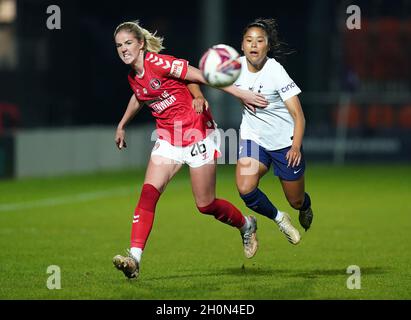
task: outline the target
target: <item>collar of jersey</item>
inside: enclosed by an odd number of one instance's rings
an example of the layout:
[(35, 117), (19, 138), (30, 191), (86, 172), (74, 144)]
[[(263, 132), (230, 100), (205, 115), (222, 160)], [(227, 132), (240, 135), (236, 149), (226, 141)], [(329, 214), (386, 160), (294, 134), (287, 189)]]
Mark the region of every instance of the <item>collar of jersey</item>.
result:
[(136, 72), (136, 77), (140, 79), (142, 79), (144, 76), (145, 72), (145, 68), (144, 67), (142, 74), (140, 75), (139, 76)]

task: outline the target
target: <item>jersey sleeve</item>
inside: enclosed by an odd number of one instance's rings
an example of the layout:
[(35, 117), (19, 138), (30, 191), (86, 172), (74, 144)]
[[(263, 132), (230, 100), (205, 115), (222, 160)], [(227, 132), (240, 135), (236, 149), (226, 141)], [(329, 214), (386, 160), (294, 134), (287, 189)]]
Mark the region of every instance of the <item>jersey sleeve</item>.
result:
[(150, 64), (152, 69), (158, 74), (164, 77), (168, 77), (180, 79), (185, 79), (188, 69), (189, 64), (187, 60), (182, 59), (178, 59), (172, 56), (166, 55), (161, 55), (153, 53), (148, 53), (146, 57), (146, 61)]
[(275, 75), (275, 82), (276, 88), (283, 101), (285, 101), (292, 97), (297, 95), (301, 93), (300, 89), (290, 77), (284, 68), (281, 64), (277, 63)]

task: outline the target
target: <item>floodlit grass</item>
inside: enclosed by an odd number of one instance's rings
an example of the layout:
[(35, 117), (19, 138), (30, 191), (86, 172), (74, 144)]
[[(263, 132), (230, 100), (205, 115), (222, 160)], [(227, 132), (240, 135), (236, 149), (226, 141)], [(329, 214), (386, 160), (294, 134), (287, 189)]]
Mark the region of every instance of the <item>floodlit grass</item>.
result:
[[(132, 217), (144, 176), (142, 171), (132, 171), (42, 179), (30, 179), (0, 182), (0, 299), (273, 299), (411, 299), (411, 200), (411, 167), (356, 166), (338, 167), (317, 165), (307, 167), (306, 187), (311, 196), (315, 216), (312, 228), (306, 234), (298, 223), (297, 212), (291, 209), (283, 196), (279, 182), (269, 174), (261, 181), (261, 187), (277, 207), (290, 213), (294, 223), (302, 233), (302, 241), (297, 247), (289, 244), (273, 222), (258, 215), (259, 252), (250, 261), (243, 257), (241, 239), (238, 231), (198, 212), (193, 201), (187, 169), (183, 169), (170, 184), (158, 203), (155, 221), (143, 258), (140, 278), (135, 281), (126, 280), (122, 274), (113, 267), (111, 260), (115, 254), (124, 253), (129, 244)], [(234, 176), (234, 166), (219, 166), (217, 195), (231, 201), (249, 215), (236, 190)], [(361, 290), (347, 289), (347, 266), (356, 265), (361, 268)], [(49, 275), (46, 270), (52, 264), (61, 268), (61, 290), (49, 290), (46, 285)]]

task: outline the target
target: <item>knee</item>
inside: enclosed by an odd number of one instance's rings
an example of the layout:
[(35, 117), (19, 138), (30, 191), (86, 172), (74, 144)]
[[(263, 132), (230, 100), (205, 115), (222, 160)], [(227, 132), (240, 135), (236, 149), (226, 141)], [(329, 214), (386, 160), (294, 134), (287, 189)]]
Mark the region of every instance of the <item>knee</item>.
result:
[(301, 208), (303, 204), (304, 198), (298, 199), (300, 198), (293, 198), (291, 199), (287, 199), (291, 207), (297, 210)]
[[(195, 196), (195, 203), (200, 212), (202, 210), (207, 210), (203, 208), (207, 208), (211, 206), (214, 202), (216, 200), (215, 195), (211, 194), (204, 194), (200, 196), (196, 195)], [(199, 209), (201, 208), (201, 210)]]
[(215, 198), (212, 202), (205, 206), (204, 206), (197, 204), (197, 207), (200, 213), (208, 215), (213, 215), (215, 210), (215, 200), (216, 202)]
[(144, 184), (142, 188), (139, 201), (137, 207), (146, 210), (153, 212), (155, 211), (156, 205), (159, 199), (161, 194), (159, 190), (157, 188), (150, 184)]
[(252, 182), (246, 181), (239, 181), (241, 182), (237, 182), (237, 188), (240, 195), (246, 195), (250, 193), (256, 189), (258, 185), (258, 184)]

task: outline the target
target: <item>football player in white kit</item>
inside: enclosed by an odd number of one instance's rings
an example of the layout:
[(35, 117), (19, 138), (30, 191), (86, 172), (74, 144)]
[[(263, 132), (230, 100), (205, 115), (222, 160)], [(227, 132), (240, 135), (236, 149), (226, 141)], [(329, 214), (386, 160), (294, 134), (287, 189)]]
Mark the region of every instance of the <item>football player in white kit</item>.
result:
[(269, 52), (276, 57), (282, 54), (282, 48), (278, 38), (276, 21), (272, 19), (257, 19), (246, 27), (243, 34), (242, 50), (245, 55), (241, 57), (242, 69), (241, 74), (235, 84), (238, 88), (263, 94), (270, 104), (265, 108), (258, 108), (254, 112), (244, 106), (240, 134), (239, 154), (236, 172), (236, 181), (238, 190), (242, 199), (249, 208), (275, 221), (290, 243), (298, 244), (301, 238), (298, 230), (291, 224), (291, 220), (288, 214), (277, 209), (258, 187), (259, 181), (268, 171), (273, 164), (274, 175), (279, 177), (284, 193), (289, 203), (294, 209), (299, 210), (299, 220), (302, 227), (307, 231), (310, 227), (313, 217), (310, 197), (305, 191), (304, 175), (305, 163), (302, 144), (305, 127), (305, 117), (298, 96), (301, 91), (282, 66), (276, 59), (267, 57)]

